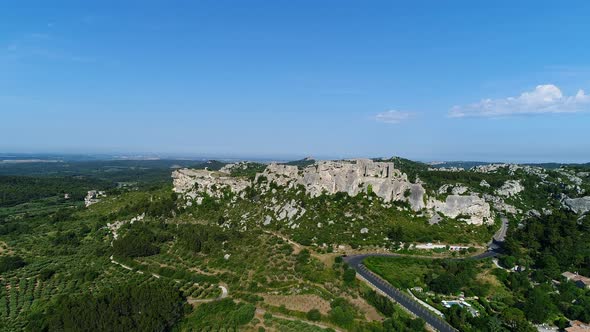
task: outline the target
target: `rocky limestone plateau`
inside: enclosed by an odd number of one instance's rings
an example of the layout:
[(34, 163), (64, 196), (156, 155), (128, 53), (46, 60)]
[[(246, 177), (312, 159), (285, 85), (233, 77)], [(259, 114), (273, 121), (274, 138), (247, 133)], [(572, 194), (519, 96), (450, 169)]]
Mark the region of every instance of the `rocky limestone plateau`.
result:
[[(237, 195), (243, 195), (246, 188), (257, 183), (266, 183), (266, 190), (270, 189), (270, 182), (288, 188), (303, 187), (309, 196), (316, 197), (324, 193), (329, 194), (344, 192), (351, 196), (370, 191), (379, 197), (385, 202), (402, 201), (407, 202), (413, 211), (419, 211), (426, 209), (426, 213), (430, 215), (438, 213), (450, 218), (463, 217), (467, 223), (478, 225), (493, 223), (492, 213), (489, 203), (475, 193), (466, 194), (466, 187), (457, 187), (442, 201), (427, 197), (426, 192), (419, 180), (415, 183), (409, 181), (407, 175), (395, 168), (393, 162), (385, 161), (375, 161), (367, 159), (357, 159), (355, 160), (329, 161), (319, 161), (301, 169), (296, 166), (272, 163), (268, 165), (262, 173), (257, 173), (253, 182), (243, 178), (231, 176), (227, 173), (219, 171), (184, 169), (174, 171), (172, 175), (175, 192), (180, 193), (189, 198), (187, 205), (192, 204), (191, 200), (196, 200), (198, 205), (202, 199), (201, 194), (205, 193), (210, 196), (221, 197), (221, 189), (226, 188)], [(266, 182), (260, 182), (261, 178), (266, 178)], [(223, 170), (232, 170), (231, 166)]]
[(271, 182), (287, 187), (304, 186), (309, 195), (316, 197), (323, 193), (332, 194), (339, 192), (345, 192), (351, 196), (370, 190), (386, 202), (397, 201), (407, 201), (415, 212), (425, 207), (424, 198), (425, 191), (421, 184), (409, 182), (406, 175), (395, 169), (393, 162), (375, 162), (371, 160), (359, 159), (347, 161), (320, 161), (301, 170), (296, 166), (270, 164), (262, 173), (258, 174), (257, 178), (262, 176)]
[(227, 173), (206, 170), (186, 169), (180, 169), (172, 172), (173, 184), (173, 188), (174, 192), (183, 194), (193, 199), (199, 196), (200, 193), (205, 193), (210, 196), (217, 197), (221, 197), (222, 193), (220, 189), (228, 188), (232, 193), (240, 193), (249, 186), (251, 185), (250, 181), (242, 178), (229, 176)]
[(512, 164), (490, 164), (486, 165), (481, 165), (471, 168), (471, 171), (482, 173), (494, 173), (506, 169), (510, 175), (515, 175), (517, 171), (521, 170), (525, 173), (531, 175), (535, 175), (543, 179), (547, 179), (547, 174), (544, 169), (540, 167), (524, 165)]

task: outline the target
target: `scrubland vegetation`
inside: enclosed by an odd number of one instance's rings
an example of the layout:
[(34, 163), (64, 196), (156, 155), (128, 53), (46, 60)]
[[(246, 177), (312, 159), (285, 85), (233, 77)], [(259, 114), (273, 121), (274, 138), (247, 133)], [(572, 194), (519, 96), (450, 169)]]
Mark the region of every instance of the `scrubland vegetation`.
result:
[[(402, 203), (389, 206), (370, 193), (350, 197), (344, 194), (326, 195), (310, 198), (295, 188), (276, 194), (262, 194), (252, 189), (241, 199), (228, 193), (221, 198), (205, 197), (200, 205), (187, 206), (159, 175), (165, 168), (140, 170), (132, 186), (120, 186), (117, 181), (133, 178), (131, 170), (107, 171), (101, 168), (95, 172), (86, 168), (83, 178), (57, 172), (56, 177), (21, 174), (0, 179), (4, 189), (0, 214), (0, 330), (15, 331), (106, 330), (156, 331), (328, 331), (332, 329), (356, 331), (424, 331), (424, 322), (411, 316), (397, 305), (367, 287), (356, 278), (356, 273), (343, 262), (337, 247), (344, 244), (350, 250), (396, 250), (400, 253), (416, 253), (403, 249), (404, 245), (417, 242), (434, 242), (482, 244), (490, 239), (497, 226), (474, 226), (446, 218), (437, 225), (429, 225), (426, 217), (411, 211)], [(413, 294), (443, 312), (450, 323), (462, 331), (529, 331), (532, 323), (550, 322), (563, 327), (568, 319), (590, 320), (590, 293), (561, 278), (564, 270), (590, 274), (590, 220), (547, 204), (553, 214), (512, 220), (504, 254), (496, 266), (490, 259), (481, 261), (456, 259), (469, 255), (467, 251), (452, 258), (445, 249), (431, 257), (368, 258), (365, 265), (400, 289), (422, 287)], [(311, 213), (303, 215), (294, 229), (277, 220), (262, 226), (265, 215), (257, 206), (273, 198), (296, 202)], [(423, 165), (408, 162), (400, 165), (411, 176), (417, 176), (433, 186), (454, 181), (474, 185), (483, 179), (479, 174), (465, 178), (461, 173), (425, 172)], [(534, 207), (554, 194), (554, 187), (547, 185), (532, 193), (523, 194), (515, 204)], [(107, 189), (107, 197), (86, 209), (80, 199), (84, 190)], [(441, 300), (463, 297), (480, 313), (476, 317), (460, 306), (444, 307)], [(500, 185), (506, 175), (498, 174), (484, 177), (492, 186)], [(260, 168), (248, 167), (232, 175), (250, 177)], [(65, 192), (72, 194), (69, 200), (62, 199)], [(361, 226), (369, 229), (367, 233), (360, 233)], [(274, 296), (273, 301), (265, 301), (265, 297)], [(289, 301), (304, 301), (294, 306)]]

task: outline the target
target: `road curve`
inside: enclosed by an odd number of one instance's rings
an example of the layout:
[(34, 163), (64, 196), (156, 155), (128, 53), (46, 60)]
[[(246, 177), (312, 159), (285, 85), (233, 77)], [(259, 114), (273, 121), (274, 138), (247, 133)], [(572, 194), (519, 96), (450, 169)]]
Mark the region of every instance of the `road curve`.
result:
[[(423, 319), (424, 321), (435, 329), (442, 332), (453, 332), (458, 331), (443, 319), (427, 309), (408, 295), (394, 287), (386, 281), (365, 267), (362, 262), (365, 258), (378, 256), (385, 257), (402, 257), (407, 255), (391, 253), (392, 254), (375, 253), (373, 254), (366, 254), (354, 255), (343, 257), (344, 261), (358, 273), (363, 278), (374, 287), (386, 294), (415, 315)], [(501, 249), (501, 245), (505, 238), (508, 227), (508, 220), (503, 215), (502, 220), (502, 225), (488, 244), (488, 251), (477, 255), (461, 258), (452, 258), (455, 259), (464, 259), (479, 260), (497, 256)]]
[(424, 321), (435, 329), (442, 332), (454, 332), (458, 331), (441, 318), (430, 311), (406, 294), (392, 286), (387, 282), (366, 268), (361, 262), (366, 258), (372, 256), (389, 256), (400, 257), (400, 255), (386, 254), (368, 254), (364, 255), (359, 255), (344, 257), (344, 261), (348, 263), (360, 276), (373, 286), (393, 299), (415, 315), (423, 319)]

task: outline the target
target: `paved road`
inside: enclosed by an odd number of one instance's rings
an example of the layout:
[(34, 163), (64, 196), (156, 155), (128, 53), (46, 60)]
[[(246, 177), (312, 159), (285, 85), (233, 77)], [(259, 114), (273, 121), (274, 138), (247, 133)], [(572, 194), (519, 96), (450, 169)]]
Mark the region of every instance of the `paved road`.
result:
[(373, 286), (393, 299), (408, 310), (425, 321), (436, 330), (443, 332), (453, 332), (458, 331), (440, 317), (430, 311), (406, 294), (395, 288), (372, 272), (367, 269), (361, 262), (367, 257), (374, 256), (399, 256), (401, 255), (385, 254), (367, 254), (365, 255), (358, 255), (345, 257), (344, 259), (351, 267), (355, 269), (357, 273)]
[[(374, 253), (376, 254), (367, 254), (355, 255), (344, 257), (344, 261), (348, 263), (350, 267), (354, 268), (359, 275), (376, 288), (390, 297), (415, 315), (421, 318), (438, 331), (445, 332), (458, 331), (443, 319), (424, 307), (405, 293), (397, 289), (365, 267), (362, 263), (365, 258), (378, 256), (391, 257), (402, 257), (408, 255)], [(508, 219), (503, 216), (501, 228), (497, 231), (492, 239), (488, 244), (488, 251), (478, 255), (457, 259), (473, 259), (478, 260), (497, 256), (501, 249), (501, 245), (505, 238), (508, 227)]]
[(503, 242), (505, 239), (507, 232), (509, 223), (508, 219), (504, 216), (501, 217), (502, 222), (502, 226), (501, 227), (495, 234), (491, 242)]

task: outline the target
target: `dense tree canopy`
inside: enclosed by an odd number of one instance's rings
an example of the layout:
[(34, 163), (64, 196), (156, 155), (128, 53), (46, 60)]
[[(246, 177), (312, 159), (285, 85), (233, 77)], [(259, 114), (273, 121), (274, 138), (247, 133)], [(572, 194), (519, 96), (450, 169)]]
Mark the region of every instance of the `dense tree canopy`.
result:
[(0, 257), (0, 273), (2, 273), (20, 268), (26, 265), (26, 264), (21, 257), (17, 256), (2, 256), (4, 257)]
[(129, 229), (126, 234), (113, 241), (113, 251), (116, 256), (129, 257), (139, 257), (155, 255), (160, 251), (158, 244), (168, 239), (168, 237), (164, 234), (159, 233), (157, 234), (148, 227), (143, 225), (139, 225)]
[(33, 331), (167, 331), (182, 317), (184, 300), (178, 290), (166, 283), (158, 281), (153, 281), (141, 285), (129, 284), (118, 285), (97, 295), (87, 293), (79, 295), (62, 296), (55, 300), (48, 308), (47, 312), (43, 314), (36, 313), (38, 319), (31, 319), (29, 329)]
[(590, 275), (590, 228), (590, 216), (580, 217), (570, 212), (555, 210), (552, 214), (526, 220), (523, 227), (515, 229), (506, 243), (507, 254), (514, 257), (522, 263), (532, 262), (535, 267), (539, 268), (552, 278), (557, 278), (560, 271), (574, 270), (585, 275)]
[(253, 319), (256, 308), (251, 304), (237, 303), (228, 298), (220, 301), (202, 304), (188, 317), (180, 325), (180, 330), (185, 331), (215, 331), (228, 329), (237, 331), (239, 326), (246, 324)]

